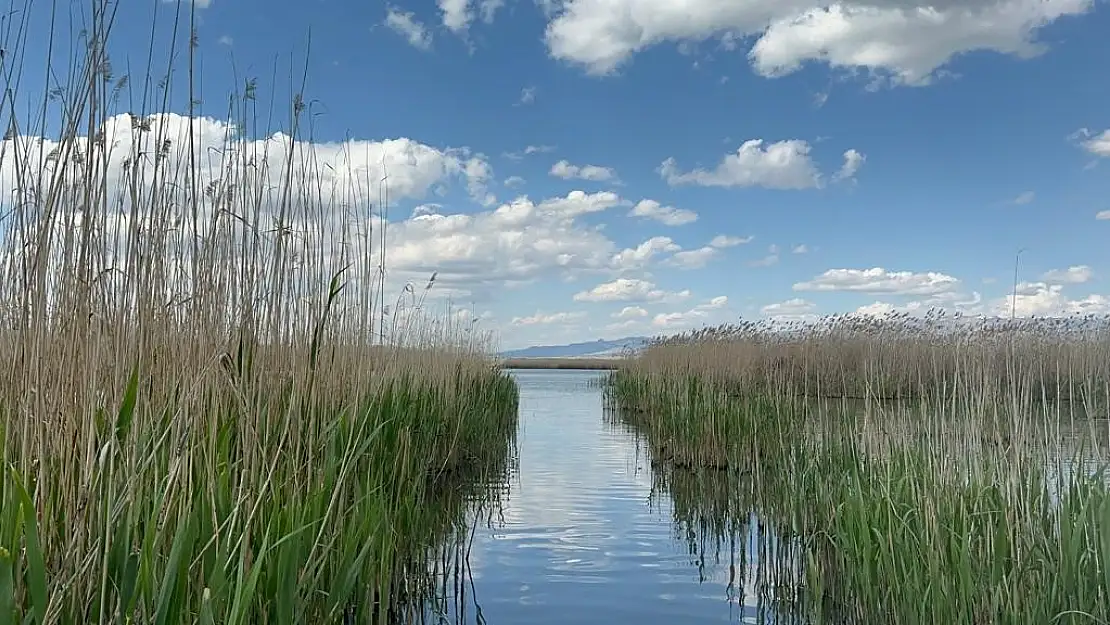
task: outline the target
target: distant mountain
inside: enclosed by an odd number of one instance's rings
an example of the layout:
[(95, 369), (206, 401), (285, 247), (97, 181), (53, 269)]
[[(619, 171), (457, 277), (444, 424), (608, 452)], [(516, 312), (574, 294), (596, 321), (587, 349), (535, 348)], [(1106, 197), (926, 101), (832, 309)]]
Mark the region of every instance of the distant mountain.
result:
[(505, 358), (560, 358), (618, 356), (625, 348), (637, 351), (646, 345), (650, 337), (637, 336), (611, 340), (601, 340), (561, 345), (535, 346), (502, 352), (501, 356)]

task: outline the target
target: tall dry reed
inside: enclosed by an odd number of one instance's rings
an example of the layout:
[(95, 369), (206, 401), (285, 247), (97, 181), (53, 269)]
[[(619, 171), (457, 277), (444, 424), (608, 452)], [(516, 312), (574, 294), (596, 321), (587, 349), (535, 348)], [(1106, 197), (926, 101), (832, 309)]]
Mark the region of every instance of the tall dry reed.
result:
[(763, 541), (784, 556), (760, 563), (774, 570), (760, 579), (795, 580), (775, 592), (779, 601), (794, 602), (814, 622), (845, 623), (893, 622), (920, 623), (1106, 622), (1110, 617), (1110, 494), (1106, 480), (1108, 323), (1101, 318), (969, 322), (936, 314), (922, 320), (900, 316), (885, 320), (840, 317), (788, 328), (752, 324), (705, 330), (658, 342), (610, 378), (609, 394), (622, 420), (643, 433), (655, 460), (671, 470), (717, 471), (732, 479), (733, 506), (764, 520), (773, 531)]
[[(44, 33), (59, 32), (67, 3), (28, 4), (0, 24), (4, 96), (0, 103), (0, 347), (0, 434), (6, 471), (0, 482), (0, 621), (46, 623), (295, 623), (384, 621), (394, 612), (409, 571), (424, 571), (423, 552), (450, 533), (464, 506), (437, 511), (446, 479), (496, 483), (507, 467), (515, 430), (516, 386), (491, 368), (489, 335), (422, 311), (428, 285), (387, 293), (385, 183), (353, 170), (338, 173), (315, 158), (303, 81), (293, 83), (282, 131), (256, 142), (259, 95), (254, 80), (234, 94), (222, 126), (195, 114), (197, 12), (194, 3), (159, 4), (160, 20), (172, 36), (150, 41), (168, 60), (161, 74), (116, 75), (109, 53), (120, 2), (91, 0), (69, 15), (79, 20), (68, 56), (50, 45), (46, 60), (29, 58)], [(25, 115), (20, 113), (30, 72), (45, 75), (49, 86)], [(200, 133), (222, 128), (219, 149), (202, 151)], [(179, 114), (170, 111), (174, 86), (189, 97)]]

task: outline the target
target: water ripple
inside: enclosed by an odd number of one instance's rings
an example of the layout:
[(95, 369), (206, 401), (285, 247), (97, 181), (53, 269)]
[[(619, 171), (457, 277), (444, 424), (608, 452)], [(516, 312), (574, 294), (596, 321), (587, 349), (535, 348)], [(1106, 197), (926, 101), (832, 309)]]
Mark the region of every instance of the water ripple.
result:
[[(481, 620), (489, 624), (638, 623), (646, 625), (691, 622), (745, 622), (743, 608), (729, 591), (728, 553), (719, 564), (712, 559), (700, 571), (684, 542), (676, 538), (669, 503), (664, 497), (650, 502), (652, 476), (632, 435), (604, 423), (602, 393), (589, 382), (598, 372), (516, 372), (520, 388), (519, 470), (513, 477), (499, 523), (477, 530), (469, 558), (474, 583), (472, 593), (481, 609)], [(474, 622), (475, 610), (470, 607), (464, 620)]]

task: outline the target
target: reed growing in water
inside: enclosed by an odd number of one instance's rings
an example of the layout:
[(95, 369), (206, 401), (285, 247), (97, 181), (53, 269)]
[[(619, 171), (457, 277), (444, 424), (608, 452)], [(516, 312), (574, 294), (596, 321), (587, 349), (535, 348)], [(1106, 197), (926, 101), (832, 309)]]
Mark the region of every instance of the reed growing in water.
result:
[[(490, 338), (466, 326), (421, 312), (423, 293), (409, 285), (395, 303), (387, 302), (383, 210), (372, 212), (357, 172), (336, 172), (314, 159), (304, 96), (295, 88), (286, 130), (260, 142), (245, 137), (258, 97), (253, 81), (234, 97), (221, 149), (201, 153), (194, 94), (195, 9), (190, 1), (168, 6), (173, 36), (191, 51), (182, 58), (170, 53), (165, 78), (113, 75), (107, 51), (118, 5), (96, 0), (86, 5), (79, 54), (71, 58), (50, 57), (33, 71), (64, 82), (23, 119), (17, 113), (26, 47), (49, 26), (24, 15), (0, 28), (5, 96), (0, 106), (5, 133), (0, 148), (0, 435), (5, 470), (0, 480), (0, 623), (277, 623), (384, 622), (427, 589), (426, 552), (452, 536), (469, 498), (483, 496), (478, 484), (500, 481), (511, 459), (516, 427), (516, 385), (492, 366)], [(188, 114), (168, 112), (173, 76), (188, 75)], [(117, 110), (121, 95), (128, 96), (129, 112)]]
[(668, 470), (718, 471), (732, 477), (736, 514), (755, 514), (772, 528), (778, 556), (760, 564), (781, 569), (769, 578), (795, 582), (775, 587), (779, 602), (793, 603), (812, 622), (847, 623), (1094, 623), (1110, 621), (1110, 492), (1106, 480), (1110, 323), (1095, 317), (1054, 320), (966, 320), (933, 313), (924, 319), (896, 316), (882, 320), (843, 316), (805, 325), (746, 324), (697, 332), (658, 342), (610, 378), (609, 395), (621, 419), (643, 434), (655, 460)]

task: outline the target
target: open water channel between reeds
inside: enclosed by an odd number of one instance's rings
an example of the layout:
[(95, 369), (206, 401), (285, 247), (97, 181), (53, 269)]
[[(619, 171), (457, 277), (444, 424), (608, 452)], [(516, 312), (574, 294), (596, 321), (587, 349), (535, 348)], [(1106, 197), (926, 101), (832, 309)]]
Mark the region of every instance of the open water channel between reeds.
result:
[[(605, 413), (600, 371), (514, 371), (520, 390), (519, 458), (498, 505), (474, 518), (463, 566), (446, 565), (445, 591), (425, 615), (425, 622), (507, 624), (622, 623), (657, 624), (723, 622), (760, 623), (751, 574), (767, 541), (758, 539), (759, 525), (740, 518), (725, 523), (735, 531), (721, 533), (708, 527), (724, 520), (705, 518), (704, 531), (698, 531), (698, 518), (693, 524), (676, 522), (674, 499), (664, 488), (636, 434)], [(716, 490), (704, 484), (712, 472), (698, 478), (700, 495)], [(671, 479), (665, 489), (674, 489), (682, 479)], [(707, 511), (715, 507), (712, 501), (701, 501)]]

